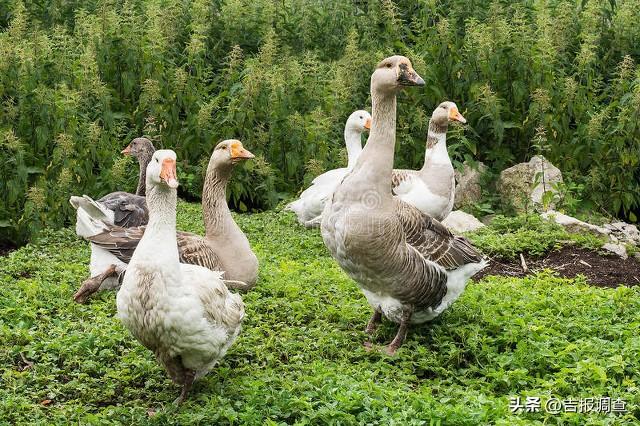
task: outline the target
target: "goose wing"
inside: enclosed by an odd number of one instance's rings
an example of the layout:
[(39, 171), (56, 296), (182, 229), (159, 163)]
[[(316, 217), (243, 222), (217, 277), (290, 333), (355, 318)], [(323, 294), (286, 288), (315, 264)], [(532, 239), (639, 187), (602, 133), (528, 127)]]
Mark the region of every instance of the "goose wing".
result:
[(394, 169), (392, 172), (392, 183), (391, 181), (392, 191), (393, 195), (403, 194), (409, 191), (411, 187), (411, 183), (413, 179), (417, 176), (417, 171), (412, 170), (400, 169)]
[(106, 207), (114, 212), (114, 224), (118, 226), (127, 227), (132, 227), (144, 225), (148, 222), (148, 211), (145, 197), (125, 192), (115, 192), (106, 195), (97, 201), (101, 203)]
[(215, 252), (202, 236), (187, 232), (177, 231), (177, 240), (180, 262), (195, 265), (201, 266), (213, 271), (218, 271), (222, 269), (220, 262)]
[[(125, 263), (129, 262), (139, 242), (143, 237), (146, 226), (141, 226), (129, 228), (125, 228), (120, 226), (107, 226), (105, 231), (87, 238), (92, 243), (108, 251)], [(221, 270), (221, 266), (219, 260), (214, 251), (200, 235), (182, 231), (177, 231), (177, 240), (180, 262), (183, 263), (202, 266), (213, 271)]]
[(128, 264), (136, 248), (144, 233), (146, 226), (140, 226), (128, 228), (112, 225), (106, 226), (104, 231), (95, 235), (85, 238), (90, 242), (103, 249), (108, 251), (115, 256), (121, 261)]
[(424, 258), (437, 264), (448, 270), (456, 269), (466, 264), (480, 262), (483, 257), (471, 244), (466, 238), (452, 234), (444, 225), (411, 205), (398, 199), (394, 199), (396, 215), (401, 224), (407, 244), (419, 252)]

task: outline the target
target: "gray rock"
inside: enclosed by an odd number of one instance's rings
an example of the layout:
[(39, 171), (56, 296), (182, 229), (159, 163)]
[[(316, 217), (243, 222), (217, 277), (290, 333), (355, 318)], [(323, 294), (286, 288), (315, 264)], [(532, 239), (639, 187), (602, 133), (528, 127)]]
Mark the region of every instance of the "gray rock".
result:
[(626, 248), (623, 244), (607, 243), (607, 244), (603, 245), (602, 249), (613, 253), (617, 255), (623, 259), (627, 259), (628, 257), (627, 253)]
[(614, 235), (620, 240), (633, 244), (638, 245), (640, 242), (640, 232), (636, 226), (625, 222), (614, 222), (616, 223), (605, 224), (604, 227), (608, 229)]
[(553, 210), (550, 210), (541, 214), (544, 219), (553, 221), (562, 226), (570, 233), (576, 233), (589, 232), (597, 236), (608, 235), (612, 232), (606, 228), (587, 223), (578, 219)]
[(454, 233), (459, 234), (476, 230), (486, 226), (476, 218), (472, 215), (464, 212), (460, 210), (456, 210), (451, 212), (442, 222), (443, 226), (444, 225)]
[(480, 183), (481, 174), (485, 172), (487, 168), (483, 163), (479, 162), (476, 168), (471, 167), (466, 161), (463, 165), (463, 172), (457, 171), (455, 173), (455, 178), (457, 183), (455, 191), (454, 209), (459, 209), (462, 207), (469, 207), (480, 201), (482, 196), (482, 189)]
[[(504, 207), (513, 207), (516, 211), (521, 212), (536, 210), (540, 211), (544, 210), (543, 201), (543, 196), (546, 191), (557, 193), (553, 186), (563, 181), (561, 171), (542, 156), (535, 156), (527, 163), (520, 163), (502, 171), (497, 183), (497, 189)], [(554, 208), (556, 197), (550, 201), (548, 208)], [(542, 173), (535, 187), (536, 174)]]

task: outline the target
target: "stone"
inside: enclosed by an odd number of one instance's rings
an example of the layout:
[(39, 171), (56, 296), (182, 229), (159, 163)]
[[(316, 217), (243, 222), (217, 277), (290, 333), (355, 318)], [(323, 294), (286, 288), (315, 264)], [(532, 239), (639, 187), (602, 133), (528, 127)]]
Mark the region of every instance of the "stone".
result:
[(462, 172), (456, 170), (455, 175), (455, 179), (457, 183), (455, 193), (454, 208), (459, 209), (463, 207), (470, 207), (481, 200), (482, 196), (482, 189), (480, 183), (480, 178), (487, 168), (482, 162), (477, 163), (476, 167), (472, 167), (466, 160), (463, 165)]
[(614, 235), (620, 240), (625, 241), (637, 245), (640, 243), (640, 232), (635, 225), (624, 222), (616, 222), (612, 223), (603, 225)]
[[(502, 171), (496, 185), (497, 190), (500, 195), (503, 207), (512, 207), (518, 212), (530, 212), (533, 210), (541, 211), (545, 210), (543, 204), (543, 196), (545, 192), (550, 191), (557, 194), (557, 190), (553, 186), (563, 182), (562, 175), (560, 170), (542, 156), (534, 156), (528, 163), (520, 163)], [(557, 198), (555, 195), (549, 202), (548, 208), (554, 208)], [(540, 177), (535, 186), (536, 176), (541, 173)]]
[(547, 220), (553, 221), (562, 226), (570, 233), (576, 233), (589, 232), (597, 236), (608, 235), (612, 232), (606, 228), (587, 223), (578, 219), (553, 210), (550, 210), (541, 214), (542, 217)]
[(627, 259), (628, 257), (627, 253), (626, 248), (623, 244), (608, 243), (604, 245), (603, 244), (602, 249), (613, 253), (617, 255), (623, 259)]
[(442, 222), (443, 226), (444, 225), (454, 233), (459, 234), (467, 232), (474, 231), (486, 226), (476, 218), (472, 215), (467, 213), (460, 210), (455, 210), (450, 213)]

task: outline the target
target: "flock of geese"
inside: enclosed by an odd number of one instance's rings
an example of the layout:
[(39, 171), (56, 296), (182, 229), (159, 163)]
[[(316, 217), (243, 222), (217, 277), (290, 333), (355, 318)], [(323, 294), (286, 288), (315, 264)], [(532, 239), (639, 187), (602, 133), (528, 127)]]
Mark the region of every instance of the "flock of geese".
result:
[[(235, 166), (254, 157), (238, 140), (225, 140), (215, 147), (207, 168), (202, 197), (205, 236), (176, 230), (177, 185), (176, 154), (171, 150), (156, 150), (147, 138), (136, 138), (122, 152), (137, 157), (140, 167), (137, 193), (113, 192), (96, 201), (87, 196), (71, 197), (70, 201), (76, 210), (76, 233), (91, 243), (90, 278), (84, 281), (73, 299), (83, 304), (98, 290), (117, 289), (117, 312), (122, 323), (146, 347), (152, 351), (174, 381), (183, 387), (177, 403), (184, 401), (194, 381), (211, 370), (238, 336), (244, 316), (244, 306), (241, 296), (229, 290), (248, 291), (255, 286), (258, 274), (258, 261), (246, 237), (231, 215), (225, 197), (226, 187)], [(393, 56), (382, 60), (371, 77), (372, 114), (360, 109), (347, 119), (344, 134), (348, 155), (348, 167), (329, 171), (317, 177), (298, 199), (288, 206), (305, 227), (320, 227), (325, 245), (342, 268), (359, 286), (374, 311), (365, 332), (373, 333), (383, 316), (399, 325), (397, 333), (385, 350), (392, 356), (403, 342), (410, 324), (419, 324), (434, 319), (461, 295), (468, 279), (487, 265), (487, 261), (464, 237), (452, 235), (440, 222), (452, 210), (455, 188), (453, 168), (446, 149), (446, 134), (449, 121), (467, 122), (453, 102), (443, 102), (434, 111), (429, 123), (424, 166), (418, 171), (393, 169), (396, 125), (396, 95), (401, 89), (425, 84), (405, 56)], [(370, 133), (364, 149), (361, 144), (361, 134), (368, 129)]]

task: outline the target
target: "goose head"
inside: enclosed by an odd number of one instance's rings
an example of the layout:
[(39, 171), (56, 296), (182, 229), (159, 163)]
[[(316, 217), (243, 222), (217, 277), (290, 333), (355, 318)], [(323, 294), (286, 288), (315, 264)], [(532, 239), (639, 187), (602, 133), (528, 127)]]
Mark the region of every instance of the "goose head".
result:
[(137, 158), (143, 157), (145, 156), (150, 157), (155, 150), (155, 148), (150, 140), (144, 137), (140, 137), (132, 140), (127, 147), (122, 150), (121, 153), (127, 155), (131, 155)]
[(372, 91), (376, 91), (386, 93), (394, 93), (405, 87), (412, 86), (424, 86), (426, 82), (415, 72), (409, 59), (403, 56), (396, 55), (387, 58), (381, 61), (377, 66), (371, 78), (371, 85)]
[(367, 111), (363, 110), (357, 110), (350, 115), (345, 125), (346, 129), (355, 131), (358, 133), (362, 133), (366, 130), (369, 130), (371, 126), (371, 115)]
[(155, 151), (147, 167), (146, 173), (147, 187), (156, 187), (174, 189), (178, 188), (178, 183), (176, 171), (176, 153), (172, 150), (160, 150)]
[(212, 154), (210, 164), (217, 168), (225, 169), (229, 169), (238, 163), (256, 157), (250, 152), (244, 148), (242, 143), (238, 140), (232, 139), (221, 141), (217, 146), (216, 146)]
[(431, 119), (437, 126), (442, 127), (446, 127), (449, 121), (457, 121), (462, 123), (466, 123), (466, 120), (459, 111), (457, 106), (454, 102), (446, 101), (438, 105), (438, 106), (433, 112)]

